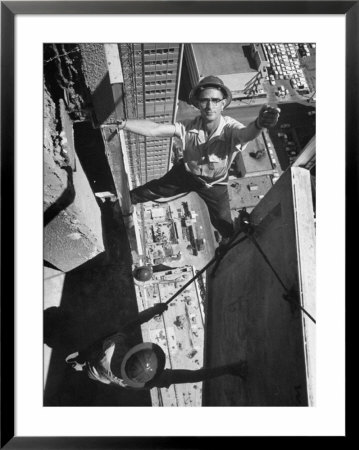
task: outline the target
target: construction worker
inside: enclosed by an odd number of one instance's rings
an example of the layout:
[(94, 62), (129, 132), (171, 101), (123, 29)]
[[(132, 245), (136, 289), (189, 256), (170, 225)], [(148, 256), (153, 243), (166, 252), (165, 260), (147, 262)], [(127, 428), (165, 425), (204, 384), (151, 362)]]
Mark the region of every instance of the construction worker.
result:
[(200, 115), (194, 119), (172, 124), (158, 124), (149, 120), (126, 120), (118, 121), (118, 129), (149, 137), (177, 137), (182, 145), (183, 158), (166, 174), (162, 178), (151, 181), (142, 186), (137, 187), (130, 192), (132, 204), (154, 201), (160, 198), (166, 198), (193, 191), (197, 193), (207, 205), (211, 222), (218, 231), (224, 241), (228, 241), (234, 231), (230, 210), (228, 189), (227, 185), (229, 168), (238, 152), (243, 151), (247, 143), (257, 137), (264, 128), (271, 127), (277, 123), (280, 110), (268, 105), (262, 107), (256, 120), (246, 126), (231, 118), (222, 115), (223, 110), (231, 103), (232, 97), (230, 90), (220, 78), (211, 75), (202, 79), (190, 92), (189, 102), (199, 109)]
[(108, 337), (97, 342), (81, 352), (76, 352), (68, 356), (65, 361), (77, 371), (84, 371), (92, 379), (104, 383), (131, 389), (150, 389), (154, 387), (168, 387), (172, 384), (183, 383), (193, 383), (227, 374), (245, 378), (247, 367), (244, 361), (213, 368), (194, 370), (175, 370), (165, 369), (166, 357), (160, 346), (152, 343), (142, 343), (132, 347), (128, 343), (130, 334), (140, 325), (161, 314), (168, 308), (167, 304), (160, 303), (140, 313), (137, 318), (126, 325), (120, 330)]

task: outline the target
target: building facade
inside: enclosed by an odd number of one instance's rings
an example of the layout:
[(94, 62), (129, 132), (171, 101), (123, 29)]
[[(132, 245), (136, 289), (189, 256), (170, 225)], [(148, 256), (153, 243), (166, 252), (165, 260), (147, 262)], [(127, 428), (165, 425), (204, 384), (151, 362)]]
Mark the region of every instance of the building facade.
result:
[[(120, 55), (123, 74), (123, 85), (125, 97), (125, 107), (127, 118), (144, 119), (149, 119), (159, 123), (173, 123), (176, 113), (180, 74), (182, 61), (182, 44), (165, 43), (127, 44), (119, 44)], [(171, 144), (171, 139), (167, 138), (163, 139), (147, 138), (126, 133), (126, 142), (128, 150), (131, 178), (133, 186), (139, 185), (162, 176), (167, 172), (170, 164)]]
[(270, 62), (268, 59), (264, 50), (263, 44), (259, 44), (255, 43), (250, 45), (251, 53), (251, 57), (254, 62), (255, 62), (256, 68), (262, 75), (264, 77), (268, 75), (268, 67), (270, 67)]
[(232, 92), (232, 96), (234, 100), (239, 100), (254, 94), (261, 96), (266, 96), (259, 87), (261, 78), (265, 77), (267, 73), (267, 68), (270, 64), (265, 55), (261, 44), (223, 43), (204, 44), (200, 43), (195, 44), (185, 44), (184, 50), (185, 60), (188, 68), (189, 82), (192, 87), (197, 84), (199, 80), (206, 76), (211, 75), (219, 76)]
[[(166, 355), (166, 369), (185, 370), (197, 370), (203, 367), (204, 315), (203, 299), (201, 293), (201, 288), (197, 280), (192, 283), (170, 303), (168, 309), (162, 316), (154, 318), (141, 326), (144, 342), (154, 342), (162, 348)], [(195, 276), (195, 267), (186, 265), (168, 270), (156, 272), (148, 282), (144, 283), (139, 282), (135, 285), (139, 311), (146, 309), (157, 303), (165, 303), (176, 292)], [(152, 406), (202, 406), (202, 381), (197, 383), (175, 384), (167, 388), (155, 388), (151, 389)]]

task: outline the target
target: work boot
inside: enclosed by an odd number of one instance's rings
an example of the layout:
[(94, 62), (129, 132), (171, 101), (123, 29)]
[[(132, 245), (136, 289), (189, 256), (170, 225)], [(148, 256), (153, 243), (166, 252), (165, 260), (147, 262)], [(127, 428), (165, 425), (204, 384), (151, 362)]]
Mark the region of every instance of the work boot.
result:
[(116, 195), (110, 192), (106, 191), (104, 192), (99, 192), (95, 193), (95, 195), (98, 199), (104, 203), (105, 203), (107, 199), (109, 201), (112, 202), (116, 202), (118, 198), (117, 197)]
[(83, 371), (86, 364), (85, 362), (83, 363), (79, 363), (77, 360), (79, 354), (80, 353), (76, 352), (69, 355), (65, 358), (65, 362), (70, 365), (71, 365), (72, 368), (77, 371)]
[(137, 205), (135, 204), (142, 203), (143, 201), (143, 199), (137, 194), (133, 191), (130, 191), (130, 196), (132, 205)]
[(232, 237), (222, 237), (220, 242), (219, 242), (218, 246), (215, 251), (216, 256), (220, 257), (224, 255), (227, 251), (229, 249), (228, 247), (231, 242)]
[(134, 205), (132, 204), (131, 204), (129, 209), (127, 213), (121, 213), (122, 217), (128, 217), (132, 216), (135, 211)]

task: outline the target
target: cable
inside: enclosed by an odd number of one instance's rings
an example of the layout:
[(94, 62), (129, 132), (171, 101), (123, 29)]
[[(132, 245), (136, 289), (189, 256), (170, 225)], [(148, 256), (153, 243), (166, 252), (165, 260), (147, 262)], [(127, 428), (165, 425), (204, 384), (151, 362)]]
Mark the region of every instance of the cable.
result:
[[(238, 233), (233, 236), (230, 243), (225, 246), (217, 248), (215, 255), (202, 269), (197, 272), (195, 276), (191, 279), (183, 286), (172, 296), (164, 304), (168, 304), (172, 301), (182, 292), (194, 281), (208, 268), (214, 263), (222, 259), (227, 252), (235, 246), (242, 242), (247, 238), (246, 236), (234, 243), (232, 242), (235, 240), (239, 233)], [(221, 251), (217, 250), (221, 249)]]
[(276, 277), (279, 282), (286, 292), (287, 293), (283, 295), (283, 298), (287, 301), (300, 309), (316, 324), (316, 320), (306, 311), (304, 307), (301, 306), (299, 302), (296, 302), (294, 297), (294, 293), (289, 290), (285, 285), (281, 279), (271, 263), (268, 258), (263, 251), (256, 240), (253, 236), (248, 236), (251, 241), (255, 246), (258, 250)]
[(283, 288), (287, 292), (283, 295), (283, 299), (287, 301), (304, 312), (316, 325), (316, 320), (301, 306), (298, 300), (295, 292), (291, 291), (287, 288), (282, 280), (276, 271), (268, 258), (253, 235), (254, 231), (254, 227), (250, 221), (250, 217), (245, 208), (241, 210), (240, 214), (241, 228), (260, 253), (263, 258), (268, 265)]
[(182, 292), (194, 281), (209, 267), (216, 261), (216, 257), (214, 257), (191, 279), (183, 286), (173, 295), (170, 298), (170, 299), (165, 302), (165, 304), (169, 304), (172, 301)]
[[(192, 278), (165, 302), (165, 304), (169, 304), (206, 270), (213, 264), (217, 263), (210, 276), (214, 277), (219, 264), (228, 251), (248, 238), (254, 245), (270, 268), (285, 291), (283, 295), (283, 299), (302, 311), (316, 325), (316, 321), (302, 305), (298, 302), (296, 293), (288, 289), (282, 280), (266, 255), (256, 240), (252, 235), (254, 231), (253, 225), (249, 222), (249, 216), (247, 212), (242, 210), (240, 218), (241, 220), (241, 226), (237, 233), (233, 235), (228, 243), (224, 246), (217, 247), (214, 257), (200, 270), (196, 274), (193, 278)], [(242, 232), (246, 235), (237, 241), (235, 240)]]

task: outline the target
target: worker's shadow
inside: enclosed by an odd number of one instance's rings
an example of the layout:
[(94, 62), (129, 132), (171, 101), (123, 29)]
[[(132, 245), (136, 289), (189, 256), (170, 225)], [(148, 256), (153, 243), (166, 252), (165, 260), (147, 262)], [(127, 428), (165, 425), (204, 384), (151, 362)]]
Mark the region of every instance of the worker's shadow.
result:
[[(131, 270), (131, 255), (125, 228), (121, 216), (118, 202), (100, 203), (104, 246), (105, 251), (91, 260), (65, 274), (60, 306), (48, 308), (44, 312), (44, 343), (53, 349), (47, 371), (45, 362), (45, 377), (44, 406), (151, 406), (150, 397), (147, 392), (133, 392), (117, 387), (112, 387), (89, 379), (84, 373), (74, 371), (65, 361), (66, 356), (91, 344), (95, 341), (115, 331), (130, 318), (137, 314), (137, 305)], [(140, 328), (133, 336), (133, 345), (141, 341)]]

